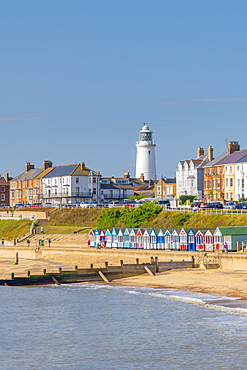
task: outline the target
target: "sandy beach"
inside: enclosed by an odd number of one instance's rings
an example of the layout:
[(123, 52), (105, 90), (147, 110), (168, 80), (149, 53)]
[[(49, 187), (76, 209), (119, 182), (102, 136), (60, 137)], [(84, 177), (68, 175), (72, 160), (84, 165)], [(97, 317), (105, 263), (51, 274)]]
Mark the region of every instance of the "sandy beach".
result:
[[(243, 270), (224, 270), (220, 269), (214, 270), (210, 270), (194, 268), (179, 270), (172, 270), (156, 274), (154, 277), (146, 274), (128, 278), (113, 280), (111, 284), (131, 286), (142, 286), (156, 288), (167, 288), (182, 289), (199, 292), (220, 294), (232, 297), (241, 297), (247, 300), (247, 271)], [(28, 259), (20, 258), (18, 265), (13, 264), (14, 260), (3, 258), (0, 259), (0, 279), (9, 279), (12, 272), (14, 272), (15, 276), (27, 276), (27, 271), (31, 271), (31, 274), (42, 274), (44, 268), (49, 272), (58, 272), (59, 266), (63, 269), (72, 270), (76, 264), (81, 267), (88, 267), (92, 262), (95, 267), (104, 267), (105, 257), (101, 255), (90, 255), (84, 254), (81, 256), (73, 256), (69, 254), (60, 255), (53, 259), (52, 250), (49, 258), (41, 259)], [(109, 265), (119, 265), (119, 259), (112, 258), (109, 262)], [(133, 258), (125, 259), (125, 263), (134, 263)]]

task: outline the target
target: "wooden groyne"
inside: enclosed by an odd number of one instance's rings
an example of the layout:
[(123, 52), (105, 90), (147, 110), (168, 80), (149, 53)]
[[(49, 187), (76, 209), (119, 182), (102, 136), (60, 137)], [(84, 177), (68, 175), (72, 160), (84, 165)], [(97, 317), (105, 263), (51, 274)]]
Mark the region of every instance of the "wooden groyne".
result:
[(193, 267), (193, 261), (184, 261), (178, 262), (174, 261), (166, 262), (160, 262), (156, 259), (151, 263), (122, 264), (119, 266), (108, 266), (107, 261), (104, 268), (93, 268), (93, 264), (90, 268), (79, 268), (75, 265), (74, 270), (66, 271), (59, 268), (57, 273), (47, 273), (45, 268), (42, 275), (32, 275), (31, 271), (27, 271), (27, 277), (15, 277), (14, 273), (11, 274), (10, 279), (4, 279), (0, 280), (0, 285), (11, 286), (27, 286), (34, 285), (57, 284), (55, 285), (72, 283), (91, 282), (110, 282), (113, 280), (129, 277), (140, 275), (149, 272), (155, 276), (155, 274), (173, 269), (181, 269)]

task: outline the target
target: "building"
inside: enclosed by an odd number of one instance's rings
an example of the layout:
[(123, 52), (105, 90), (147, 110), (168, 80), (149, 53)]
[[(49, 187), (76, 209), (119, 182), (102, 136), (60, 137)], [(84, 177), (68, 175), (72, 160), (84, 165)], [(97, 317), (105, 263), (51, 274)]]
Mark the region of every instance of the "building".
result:
[(156, 174), (156, 170), (155, 149), (156, 145), (153, 141), (152, 135), (152, 131), (150, 131), (148, 126), (144, 122), (142, 129), (139, 133), (139, 141), (136, 142), (136, 173), (135, 178), (141, 178), (141, 176), (144, 176), (145, 180), (156, 180), (157, 178)]
[(41, 179), (42, 189), (41, 199), (42, 203), (48, 203), (60, 205), (93, 201), (100, 202), (100, 182), (101, 174), (85, 166), (84, 162), (80, 163), (76, 163), (53, 167), (46, 173), (40, 174), (39, 177)]
[(176, 178), (164, 178), (162, 177), (154, 187), (154, 197), (171, 198), (177, 197), (176, 196)]
[(5, 172), (3, 177), (0, 176), (0, 205), (2, 206), (6, 206), (10, 204), (9, 193), (10, 185), (9, 180), (10, 182), (11, 178), (9, 178), (9, 174)]
[(129, 173), (125, 173), (123, 178), (107, 177), (102, 177), (100, 180), (100, 195), (101, 201), (122, 201), (128, 199), (129, 197), (134, 195), (134, 190), (131, 183), (130, 182)]
[(29, 162), (25, 163), (25, 171), (11, 180), (10, 183), (10, 206), (14, 206), (17, 204), (24, 204), (22, 205), (40, 203), (41, 187), (40, 178), (35, 178), (45, 170), (52, 166), (52, 161), (43, 161), (43, 168), (34, 169), (36, 167)]
[(213, 147), (209, 146), (207, 154), (204, 154), (204, 150), (202, 147), (198, 147), (197, 154), (197, 158), (183, 161), (179, 161), (176, 172), (176, 190), (178, 199), (182, 195), (192, 195), (199, 199), (203, 199), (204, 195), (204, 168), (207, 163), (213, 160)]
[(247, 198), (247, 184), (246, 180), (247, 174), (247, 150), (240, 150), (240, 144), (236, 141), (229, 141), (228, 146), (228, 151), (220, 156), (215, 160), (209, 163), (205, 167), (204, 179), (205, 193), (205, 200), (216, 200), (237, 201), (241, 198)]

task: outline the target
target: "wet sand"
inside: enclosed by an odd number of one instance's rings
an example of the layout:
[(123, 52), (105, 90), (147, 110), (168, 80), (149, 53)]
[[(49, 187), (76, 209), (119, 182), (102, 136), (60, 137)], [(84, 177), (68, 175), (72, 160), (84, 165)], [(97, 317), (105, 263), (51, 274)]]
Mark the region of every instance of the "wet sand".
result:
[(191, 269), (175, 270), (171, 270), (166, 272), (160, 273), (153, 277), (147, 274), (119, 280), (115, 280), (115, 284), (130, 286), (142, 286), (156, 288), (168, 288), (188, 290), (198, 292), (224, 295), (230, 297), (240, 297), (243, 299), (247, 299), (247, 272), (239, 270), (221, 270), (223, 269), (212, 270), (189, 268)]
[[(182, 289), (199, 292), (220, 294), (232, 297), (241, 297), (247, 300), (247, 271), (243, 270), (221, 270), (223, 269), (211, 270), (190, 268), (181, 270), (172, 270), (156, 274), (156, 276), (151, 276), (147, 274), (140, 275), (128, 278), (113, 280), (111, 284), (131, 286), (142, 286), (156, 288), (165, 288)], [(42, 259), (29, 259), (19, 258), (18, 265), (15, 265), (13, 259), (0, 258), (0, 279), (10, 279), (11, 273), (21, 277), (27, 276), (27, 270), (34, 274), (43, 274), (43, 268), (50, 272), (58, 272), (58, 268), (69, 270), (73, 270), (75, 265), (82, 268), (88, 267), (93, 263), (94, 267), (104, 267), (105, 261), (105, 256), (94, 254), (72, 255), (68, 253), (63, 255), (53, 256), (51, 251), (50, 255)], [(107, 262), (111, 265), (119, 265), (119, 257), (113, 257)], [(133, 258), (127, 258), (124, 256), (124, 263), (135, 263)], [(144, 260), (139, 262), (149, 262)]]

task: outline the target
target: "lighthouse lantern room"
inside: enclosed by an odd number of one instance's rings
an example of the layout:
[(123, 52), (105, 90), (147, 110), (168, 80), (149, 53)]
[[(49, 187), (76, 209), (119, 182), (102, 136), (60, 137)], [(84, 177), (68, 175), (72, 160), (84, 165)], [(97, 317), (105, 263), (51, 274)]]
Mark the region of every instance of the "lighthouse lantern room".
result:
[(154, 144), (152, 137), (152, 131), (150, 131), (148, 126), (144, 122), (142, 129), (139, 133), (139, 141), (136, 142), (136, 146), (137, 150), (136, 155), (136, 178), (140, 178), (144, 176), (144, 180), (157, 180), (156, 174), (156, 170), (155, 151), (156, 144)]

